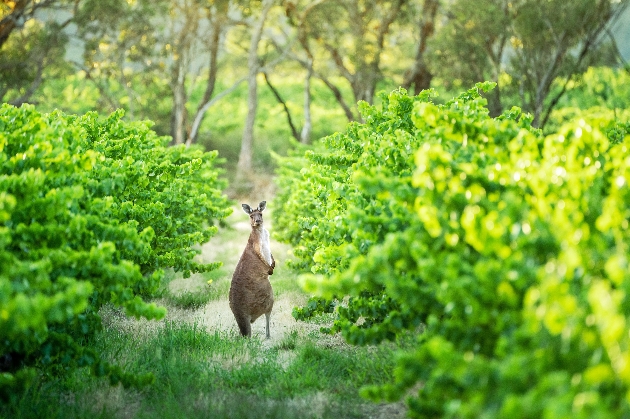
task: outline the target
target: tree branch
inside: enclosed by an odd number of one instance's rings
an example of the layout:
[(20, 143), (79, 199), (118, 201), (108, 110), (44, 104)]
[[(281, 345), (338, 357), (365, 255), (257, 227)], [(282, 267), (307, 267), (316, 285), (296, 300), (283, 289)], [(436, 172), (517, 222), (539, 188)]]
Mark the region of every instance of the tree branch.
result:
[(559, 93), (555, 95), (544, 111), (544, 115), (539, 127), (542, 129), (547, 123), (552, 111), (566, 91), (569, 83), (572, 79), (574, 74), (579, 70), (582, 63), (603, 32), (609, 32), (608, 25), (612, 22), (617, 19), (626, 6), (619, 8), (610, 18), (602, 22), (595, 28), (593, 30), (586, 39), (583, 44), (574, 67), (574, 71), (572, 71), (570, 75), (564, 83)]
[(9, 102), (12, 105), (18, 107), (25, 103), (29, 101), (30, 98), (41, 84), (43, 80), (43, 74), (44, 68), (43, 61), (40, 61), (37, 66), (37, 73), (35, 79), (31, 83), (29, 87), (24, 94), (17, 98)]
[(247, 77), (243, 77), (237, 81), (229, 88), (223, 91), (210, 100), (204, 103), (197, 112), (194, 119), (191, 129), (191, 131), (186, 141), (186, 146), (190, 146), (193, 142), (193, 138), (196, 140), (201, 123), (204, 116), (208, 109), (221, 99), (236, 90), (241, 83), (247, 80)]
[(414, 92), (417, 96), (421, 91), (430, 87), (432, 76), (427, 67), (424, 57), (427, 47), (427, 40), (434, 34), (435, 26), (435, 17), (440, 3), (436, 0), (425, 0), (423, 5), (422, 18), (420, 22), (420, 37), (417, 48), (414, 63), (408, 72), (403, 82), (403, 87), (409, 90), (413, 84), (414, 88)]
[(291, 129), (293, 137), (298, 141), (300, 141), (300, 136), (294, 124), (288, 107), (278, 91), (272, 84), (268, 76), (267, 72), (262, 72), (266, 83), (272, 92), (277, 101), (282, 105), (285, 113), (287, 117), (288, 123)]

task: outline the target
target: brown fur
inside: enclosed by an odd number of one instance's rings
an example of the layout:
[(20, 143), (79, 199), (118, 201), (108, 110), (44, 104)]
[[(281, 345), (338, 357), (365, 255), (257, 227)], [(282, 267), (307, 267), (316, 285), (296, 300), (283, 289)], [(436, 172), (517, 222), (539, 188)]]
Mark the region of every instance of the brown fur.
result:
[[(243, 336), (251, 337), (251, 324), (264, 313), (266, 317), (266, 337), (270, 338), (269, 321), (274, 301), (272, 288), (268, 276), (272, 274), (275, 266), (275, 261), (271, 255), (271, 265), (265, 260), (261, 247), (261, 235), (266, 234), (262, 225), (262, 211), (265, 207), (264, 200), (256, 210), (252, 210), (247, 206), (243, 205), (244, 211), (252, 216), (252, 231), (249, 237), (248, 242), (234, 271), (229, 294), (230, 307), (234, 315), (240, 331)], [(255, 223), (257, 218), (261, 224)]]

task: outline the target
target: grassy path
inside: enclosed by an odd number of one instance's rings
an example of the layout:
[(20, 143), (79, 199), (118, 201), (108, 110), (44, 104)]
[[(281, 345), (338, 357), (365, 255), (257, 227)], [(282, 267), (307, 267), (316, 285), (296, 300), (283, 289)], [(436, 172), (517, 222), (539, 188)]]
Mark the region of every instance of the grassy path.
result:
[[(168, 293), (171, 298), (166, 303), (169, 308), (169, 318), (187, 321), (196, 321), (209, 332), (226, 331), (236, 334), (238, 330), (228, 302), (228, 291), (233, 271), (247, 242), (251, 229), (247, 215), (241, 210), (239, 204), (227, 221), (232, 229), (224, 229), (208, 243), (202, 247), (202, 258), (205, 262), (222, 261), (225, 265), (216, 272), (204, 275), (200, 274), (187, 279), (177, 278), (170, 282)], [(292, 308), (305, 302), (307, 297), (298, 286), (295, 275), (286, 268), (285, 261), (290, 248), (271, 239), (271, 247), (278, 266), (270, 278), (274, 291), (274, 306), (271, 318), (271, 340), (263, 339), (263, 344), (268, 347), (276, 345), (290, 333), (297, 331), (301, 333), (318, 330), (318, 326), (296, 321), (291, 314)], [(264, 318), (260, 318), (253, 325), (253, 335), (262, 339), (264, 335)], [(273, 231), (270, 214), (272, 209), (265, 212), (265, 225), (268, 230)], [(179, 308), (188, 304), (193, 305), (193, 310)], [(208, 285), (208, 278), (212, 279), (212, 283)], [(205, 298), (209, 299), (207, 303), (202, 303)], [(202, 299), (197, 304), (195, 298)]]
[[(0, 409), (0, 418), (151, 418), (236, 418), (336, 418), (357, 418), (394, 419), (406, 417), (404, 403), (374, 404), (359, 397), (359, 388), (364, 385), (385, 383), (392, 375), (394, 344), (357, 348), (345, 344), (341, 337), (322, 335), (318, 329), (332, 319), (323, 317), (308, 323), (296, 321), (291, 315), (293, 307), (306, 301), (307, 297), (298, 287), (296, 274), (288, 270), (285, 263), (290, 248), (272, 240), (271, 248), (278, 265), (271, 279), (275, 301), (271, 319), (271, 339), (264, 339), (264, 317), (254, 323), (252, 340), (240, 337), (228, 303), (228, 291), (233, 270), (245, 246), (250, 230), (248, 217), (238, 205), (227, 221), (231, 227), (222, 229), (211, 241), (202, 247), (201, 259), (208, 262), (221, 261), (225, 264), (219, 270), (186, 278), (172, 274), (167, 288), (155, 302), (168, 308), (167, 317), (159, 322), (128, 318), (119, 310), (108, 308), (102, 310), (104, 329), (91, 344), (100, 349), (108, 360), (124, 367), (127, 371), (141, 374), (150, 372), (156, 376), (155, 384), (143, 389), (126, 389), (121, 386), (111, 387), (105, 379), (97, 379), (82, 369), (68, 377), (44, 381), (7, 410)], [(270, 214), (272, 206), (265, 213), (266, 229), (273, 231)]]

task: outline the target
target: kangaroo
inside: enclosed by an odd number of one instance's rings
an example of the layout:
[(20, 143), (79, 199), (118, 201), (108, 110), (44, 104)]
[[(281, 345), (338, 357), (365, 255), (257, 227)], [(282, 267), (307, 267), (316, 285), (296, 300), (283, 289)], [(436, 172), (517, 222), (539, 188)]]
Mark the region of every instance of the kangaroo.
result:
[(242, 203), (242, 208), (250, 217), (250, 222), (252, 229), (246, 246), (235, 269), (232, 279), (229, 294), (229, 303), (241, 333), (244, 337), (251, 337), (251, 324), (264, 313), (266, 318), (266, 338), (270, 338), (270, 316), (274, 301), (272, 288), (268, 276), (273, 274), (275, 263), (269, 244), (269, 233), (263, 226), (263, 218), (262, 213), (266, 207), (266, 201), (262, 201), (255, 210), (248, 205)]

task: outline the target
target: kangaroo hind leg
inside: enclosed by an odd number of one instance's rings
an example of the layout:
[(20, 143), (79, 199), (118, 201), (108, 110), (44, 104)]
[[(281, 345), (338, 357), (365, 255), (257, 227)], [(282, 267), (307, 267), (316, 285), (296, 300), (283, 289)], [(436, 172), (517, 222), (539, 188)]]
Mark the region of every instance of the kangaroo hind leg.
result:
[(250, 321), (249, 316), (243, 316), (245, 315), (241, 316), (235, 316), (241, 335), (245, 337), (251, 337), (251, 325)]
[(266, 323), (266, 338), (269, 339), (270, 339), (270, 311), (269, 313), (265, 313)]

